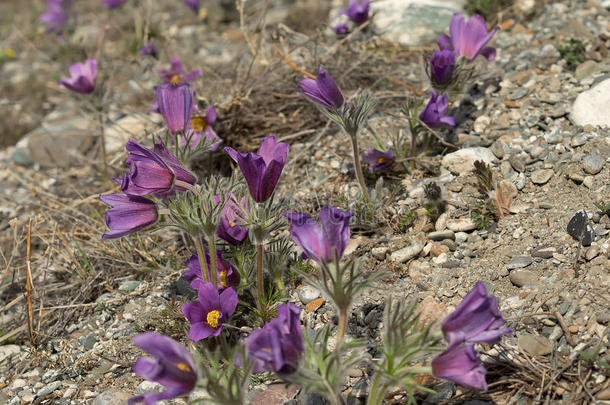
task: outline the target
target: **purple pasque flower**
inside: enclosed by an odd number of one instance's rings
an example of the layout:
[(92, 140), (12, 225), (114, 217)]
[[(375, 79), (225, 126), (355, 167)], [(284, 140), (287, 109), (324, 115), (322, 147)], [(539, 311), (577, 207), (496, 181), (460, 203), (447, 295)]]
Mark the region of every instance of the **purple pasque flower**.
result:
[(184, 0), (184, 3), (195, 12), (198, 12), (199, 8), (199, 1), (197, 0)]
[[(218, 290), (221, 291), (229, 287), (237, 287), (240, 282), (240, 276), (238, 271), (234, 270), (232, 266), (223, 259), (223, 252), (220, 250), (216, 250)], [(185, 280), (191, 283), (191, 287), (198, 290), (200, 286), (199, 282), (203, 283), (203, 275), (198, 255), (192, 255), (187, 262), (188, 267), (185, 271), (182, 276)], [(208, 279), (211, 280), (211, 268), (210, 255), (206, 251), (205, 256), (208, 274)], [(196, 283), (194, 282), (200, 280)]]
[(286, 161), (290, 146), (286, 143), (278, 142), (274, 136), (268, 136), (263, 139), (257, 153), (240, 153), (229, 147), (225, 147), (224, 150), (240, 167), (248, 186), (252, 198), (257, 202), (264, 202), (272, 195), (274, 191)]
[(157, 110), (163, 117), (170, 132), (175, 133), (179, 131), (185, 132), (191, 125), (190, 121), (193, 110), (193, 100), (194, 96), (188, 83), (166, 83), (155, 87), (156, 95), (156, 102)]
[(71, 77), (67, 78), (63, 78), (59, 81), (59, 85), (75, 92), (86, 94), (94, 92), (95, 86), (95, 78), (98, 71), (97, 66), (97, 62), (95, 58), (89, 58), (83, 63), (78, 62), (70, 66), (69, 70)]
[(134, 372), (146, 380), (158, 383), (167, 389), (162, 392), (154, 392), (137, 395), (128, 399), (128, 405), (144, 402), (148, 405), (154, 404), (159, 401), (170, 399), (187, 394), (193, 390), (197, 381), (197, 370), (195, 362), (191, 354), (186, 347), (174, 340), (164, 335), (154, 332), (147, 332), (135, 336), (132, 340), (134, 345), (146, 351), (154, 357), (139, 357), (133, 367)]
[(105, 217), (106, 224), (111, 231), (103, 234), (102, 239), (107, 239), (118, 238), (128, 234), (134, 233), (152, 225), (158, 220), (158, 214), (157, 205), (149, 199), (143, 197), (123, 194), (108, 194), (106, 195), (100, 195), (100, 199), (111, 208), (106, 212)]
[(212, 283), (202, 283), (197, 286), (199, 301), (191, 302), (187, 303), (182, 306), (182, 312), (191, 324), (189, 338), (195, 342), (211, 336), (218, 336), (222, 329), (222, 324), (232, 316), (235, 311), (238, 302), (238, 298), (237, 294), (233, 288), (227, 288), (219, 294), (217, 290)]
[(419, 116), (419, 119), (431, 128), (439, 128), (447, 126), (450, 127), (455, 127), (456, 122), (454, 117), (445, 115), (448, 109), (449, 103), (449, 99), (447, 93), (439, 96), (433, 91), (430, 92), (431, 97), (425, 108)]
[(359, 25), (365, 22), (369, 19), (370, 0), (362, 0), (362, 3), (358, 0), (353, 0), (349, 2), (349, 6), (347, 10), (340, 11), (345, 15), (352, 21), (356, 24)]
[(469, 343), (478, 343), (483, 342), (491, 344), (499, 342), (503, 334), (513, 333), (511, 328), (501, 328), (505, 323), (499, 310), (495, 296), (488, 296), (485, 286), (481, 281), (478, 281), (475, 286), (464, 298), (457, 307), (442, 323), (442, 330), (444, 335), (450, 346), (458, 345), (464, 342)]
[(248, 235), (248, 228), (242, 224), (242, 218), (247, 208), (247, 198), (243, 196), (238, 205), (235, 200), (235, 196), (230, 193), (230, 196), (221, 212), (219, 224), (217, 230), (217, 234), (220, 238), (233, 245), (238, 245), (242, 243)]
[(341, 258), (350, 238), (349, 220), (356, 213), (352, 212), (346, 212), (330, 206), (325, 206), (319, 211), (320, 224), (308, 214), (282, 213), (289, 220), (290, 226), (290, 235), (293, 240), (303, 251), (306, 256), (320, 262), (328, 262)]
[(170, 69), (157, 69), (157, 73), (164, 82), (177, 84), (178, 83), (189, 83), (201, 75), (201, 72), (197, 69), (184, 74), (182, 74), (183, 67), (180, 59), (176, 57), (171, 58)]
[(340, 23), (336, 25), (333, 28), (334, 31), (337, 36), (343, 36), (347, 35), (349, 31), (348, 28), (347, 23)]
[(441, 50), (453, 50), (457, 56), (462, 56), (472, 61), (480, 54), (490, 61), (495, 59), (496, 55), (496, 50), (492, 47), (484, 47), (500, 28), (496, 26), (488, 33), (484, 18), (477, 14), (472, 15), (466, 23), (463, 13), (455, 13), (450, 23), (450, 35), (442, 34), (437, 37), (437, 42)]
[(72, 5), (73, 0), (47, 0), (45, 12), (40, 17), (40, 21), (47, 26), (45, 32), (48, 33), (55, 31), (60, 35), (68, 19), (70, 6)]
[(430, 80), (434, 83), (440, 85), (446, 84), (452, 79), (456, 64), (455, 63), (455, 53), (451, 50), (444, 50), (440, 51), (435, 51), (432, 57), (428, 58), (430, 76)]
[(139, 51), (140, 55), (147, 56), (151, 56), (156, 59), (157, 57), (157, 52), (151, 39), (146, 44), (145, 43)]
[(386, 152), (384, 152), (372, 147), (362, 152), (362, 161), (368, 165), (370, 171), (374, 172), (378, 172), (383, 170), (389, 167), (394, 163), (395, 159), (395, 155), (388, 146)]
[(109, 9), (114, 9), (119, 7), (123, 5), (125, 1), (126, 0), (102, 0), (102, 3)]
[(131, 139), (126, 143), (126, 148), (129, 153), (126, 163), (131, 167), (130, 173), (124, 175), (124, 177), (118, 181), (121, 185), (122, 192), (132, 195), (153, 195), (160, 198), (166, 198), (173, 190), (186, 191), (183, 187), (174, 185), (175, 180), (177, 180), (188, 183), (192, 185), (196, 182), (197, 178), (193, 173), (186, 169), (178, 159), (164, 147), (161, 141), (157, 142), (152, 150), (146, 148)]
[(249, 358), (253, 360), (252, 372), (256, 373), (265, 372), (274, 372), (279, 375), (288, 375), (294, 373), (298, 368), (299, 361), (304, 350), (301, 328), (299, 316), (302, 309), (291, 303), (278, 306), (278, 316), (265, 324), (263, 328), (252, 331), (246, 340), (246, 348)]
[(487, 384), (485, 378), (486, 374), (486, 370), (483, 366), (481, 361), (478, 357), (473, 344), (469, 345), (458, 345), (451, 347), (433, 359), (431, 363), (432, 369), (432, 374), (437, 377), (452, 381), (458, 384), (484, 390), (487, 391)]
[(182, 137), (182, 146), (185, 146), (188, 138), (190, 148), (193, 149), (202, 141), (207, 144), (211, 144), (210, 149), (212, 151), (217, 151), (222, 141), (222, 140), (215, 132), (211, 125), (216, 121), (217, 117), (216, 111), (213, 105), (210, 105), (205, 111), (205, 116), (196, 116), (191, 119), (191, 128), (192, 132)]
[(299, 86), (303, 93), (314, 101), (322, 105), (327, 108), (333, 109), (337, 109), (343, 106), (344, 102), (344, 97), (336, 84), (332, 78), (320, 65), (318, 68), (318, 74), (315, 79), (305, 78), (301, 79)]

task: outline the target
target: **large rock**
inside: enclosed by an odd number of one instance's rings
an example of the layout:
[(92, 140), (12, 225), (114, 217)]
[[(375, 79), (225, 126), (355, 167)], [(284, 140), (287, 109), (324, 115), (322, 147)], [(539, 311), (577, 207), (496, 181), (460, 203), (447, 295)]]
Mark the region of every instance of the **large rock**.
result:
[(26, 135), (28, 156), (31, 160), (43, 167), (65, 167), (77, 165), (82, 165), (86, 163), (85, 155), (92, 149), (97, 134), (95, 134), (89, 129), (90, 121), (84, 118), (78, 117), (70, 117), (72, 118), (45, 119), (43, 125)]
[(143, 133), (147, 126), (147, 122), (151, 122), (150, 118), (144, 118), (140, 116), (130, 115), (119, 119), (105, 130), (106, 146), (107, 153), (110, 154), (123, 150), (128, 139), (134, 139)]
[(410, 46), (426, 44), (434, 41), (439, 34), (448, 33), (450, 20), (454, 13), (462, 11), (466, 1), (462, 0), (380, 0), (371, 3), (371, 10), (375, 15), (372, 22), (373, 30), (386, 40)]
[(578, 95), (572, 106), (571, 117), (574, 123), (580, 126), (589, 125), (610, 127), (610, 114), (607, 112), (610, 111), (610, 79), (607, 79), (590, 89)]
[(474, 168), (474, 162), (480, 160), (488, 164), (498, 161), (497, 159), (490, 149), (482, 147), (473, 147), (471, 148), (465, 148), (449, 154), (443, 157), (441, 165), (453, 173), (460, 174), (466, 174), (471, 172)]

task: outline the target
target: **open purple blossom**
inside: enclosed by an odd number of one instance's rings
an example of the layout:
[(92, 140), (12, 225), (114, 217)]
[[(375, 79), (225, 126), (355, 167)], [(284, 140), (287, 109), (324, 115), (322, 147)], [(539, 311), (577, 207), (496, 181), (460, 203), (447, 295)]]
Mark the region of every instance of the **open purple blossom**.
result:
[(351, 0), (348, 9), (340, 11), (357, 25), (359, 25), (365, 22), (369, 19), (370, 0), (363, 0), (360, 4), (360, 0)]
[(442, 85), (447, 83), (452, 79), (456, 64), (455, 63), (455, 53), (450, 50), (444, 50), (440, 51), (435, 51), (432, 57), (428, 59), (430, 75), (431, 81), (435, 84)]
[(184, 3), (195, 12), (198, 12), (199, 10), (199, 1), (197, 0), (184, 0)]
[(190, 87), (187, 83), (166, 83), (155, 87), (156, 95), (156, 104), (158, 112), (162, 115), (170, 132), (175, 133), (179, 131), (184, 132), (191, 127), (191, 115), (193, 111), (193, 93)]
[(333, 28), (334, 31), (337, 36), (343, 36), (347, 35), (349, 31), (348, 28), (347, 23), (342, 23), (335, 25)]
[(197, 179), (195, 175), (184, 167), (180, 161), (164, 147), (160, 141), (155, 144), (153, 150), (148, 149), (130, 139), (126, 144), (126, 148), (129, 153), (126, 163), (131, 167), (130, 173), (126, 174), (122, 179), (118, 180), (121, 185), (122, 192), (132, 195), (153, 195), (163, 199), (174, 190), (185, 191), (184, 187), (173, 185), (176, 180), (191, 184), (195, 183)]
[(279, 375), (288, 375), (293, 373), (298, 369), (299, 361), (304, 350), (301, 328), (299, 318), (302, 309), (291, 303), (278, 306), (278, 316), (265, 324), (263, 328), (252, 331), (245, 342), (248, 356), (253, 362), (252, 371), (256, 373), (265, 372), (274, 372)]
[(110, 9), (114, 9), (119, 7), (123, 5), (125, 2), (125, 0), (102, 0), (102, 1), (106, 8)]
[(455, 118), (451, 116), (447, 116), (446, 114), (449, 104), (449, 99), (447, 93), (439, 96), (434, 92), (430, 92), (431, 97), (425, 108), (419, 116), (419, 119), (431, 128), (439, 128), (447, 126), (450, 127), (455, 127), (456, 123)]
[(152, 225), (158, 220), (158, 214), (157, 205), (149, 199), (143, 197), (123, 194), (108, 194), (99, 196), (104, 203), (111, 207), (105, 214), (105, 221), (110, 231), (102, 235), (102, 239), (107, 239), (118, 238), (128, 234), (134, 233)]
[(176, 57), (171, 58), (170, 69), (157, 69), (157, 73), (164, 82), (177, 84), (178, 83), (190, 83), (202, 74), (199, 70), (193, 70), (187, 73), (182, 74), (183, 67), (180, 59)]
[(161, 384), (166, 390), (162, 392), (145, 393), (131, 397), (128, 401), (128, 405), (132, 405), (143, 401), (147, 405), (152, 405), (159, 401), (170, 399), (190, 393), (195, 387), (197, 380), (197, 370), (195, 362), (191, 354), (185, 346), (166, 336), (155, 332), (146, 332), (133, 337), (133, 344), (152, 355), (154, 357), (139, 357), (133, 367), (134, 372), (146, 380)]
[(272, 195), (278, 182), (289, 152), (289, 145), (278, 141), (274, 136), (268, 136), (263, 139), (257, 153), (240, 153), (229, 147), (223, 148), (229, 155), (239, 166), (245, 179), (252, 197), (257, 202), (264, 202)]
[(218, 336), (222, 329), (222, 324), (230, 318), (235, 311), (238, 302), (238, 298), (237, 294), (233, 288), (227, 288), (219, 294), (217, 290), (212, 283), (203, 283), (197, 286), (199, 301), (191, 302), (187, 303), (182, 306), (182, 312), (191, 324), (189, 338), (195, 342), (211, 336)]
[(441, 50), (449, 50), (454, 51), (457, 56), (462, 56), (472, 61), (479, 55), (483, 56), (488, 60), (494, 60), (496, 56), (496, 52), (495, 48), (485, 46), (499, 29), (499, 27), (494, 28), (488, 33), (484, 18), (477, 14), (472, 15), (466, 23), (463, 13), (455, 13), (450, 23), (450, 35), (442, 34), (437, 37), (437, 42)]
[(217, 117), (216, 111), (213, 105), (210, 105), (205, 111), (205, 116), (196, 116), (192, 118), (190, 126), (191, 126), (191, 131), (186, 135), (182, 137), (182, 147), (186, 144), (187, 138), (190, 142), (189, 145), (191, 149), (195, 148), (202, 141), (207, 144), (211, 144), (209, 150), (213, 151), (217, 151), (222, 141), (222, 140), (216, 133), (212, 127), (212, 124), (216, 121)]
[(386, 152), (384, 152), (372, 147), (367, 150), (362, 152), (362, 161), (368, 165), (370, 171), (375, 172), (379, 172), (389, 167), (394, 163), (395, 159), (395, 155), (388, 146)]
[(330, 75), (320, 66), (318, 68), (318, 74), (315, 79), (305, 78), (301, 79), (299, 86), (303, 93), (314, 101), (330, 109), (337, 109), (343, 106), (344, 102), (344, 97), (336, 84)]
[(151, 39), (146, 44), (145, 43), (139, 51), (140, 55), (147, 56), (151, 56), (156, 59), (157, 57), (157, 52)]
[(73, 1), (74, 0), (47, 0), (45, 12), (40, 17), (40, 21), (47, 26), (45, 33), (56, 32), (60, 35), (69, 17), (69, 10)]
[(442, 323), (442, 331), (450, 347), (464, 342), (469, 343), (478, 343), (483, 342), (491, 344), (499, 342), (503, 334), (513, 333), (511, 328), (501, 328), (505, 323), (499, 310), (495, 296), (488, 296), (485, 286), (481, 281), (478, 281), (473, 289), (467, 294), (454, 311)]
[(457, 345), (448, 349), (433, 359), (431, 363), (432, 369), (432, 374), (436, 377), (452, 381), (458, 384), (484, 390), (487, 391), (487, 384), (485, 378), (486, 374), (486, 370), (483, 366), (481, 361), (478, 357), (473, 345)]
[[(223, 259), (223, 252), (220, 250), (216, 250), (218, 290), (221, 291), (229, 287), (237, 287), (240, 282), (240, 276), (238, 271), (234, 270), (232, 266)], [(192, 255), (187, 262), (188, 267), (185, 271), (182, 276), (186, 281), (191, 282), (191, 287), (198, 290), (201, 285), (199, 282), (203, 283), (203, 275), (198, 255)], [(205, 258), (208, 271), (208, 279), (212, 278), (210, 273), (211, 271), (210, 255), (206, 251)], [(198, 279), (199, 283), (193, 283)]]
[(284, 213), (283, 215), (289, 220), (290, 226), (290, 235), (293, 240), (303, 251), (304, 255), (319, 262), (330, 262), (341, 258), (350, 238), (349, 220), (354, 214), (354, 212), (346, 212), (330, 206), (326, 206), (321, 209), (319, 214), (320, 224), (308, 214)]
[(95, 58), (89, 58), (83, 63), (78, 62), (70, 66), (69, 70), (70, 74), (70, 78), (63, 78), (59, 81), (59, 85), (75, 92), (86, 94), (94, 92), (95, 86), (95, 78), (98, 71), (97, 66), (97, 62)]
[(242, 218), (247, 206), (246, 196), (241, 198), (239, 205), (234, 201), (234, 197), (231, 193), (231, 197), (227, 201), (220, 215), (220, 219), (217, 230), (217, 234), (220, 238), (233, 245), (239, 245), (245, 240), (248, 235), (248, 228), (242, 224)]

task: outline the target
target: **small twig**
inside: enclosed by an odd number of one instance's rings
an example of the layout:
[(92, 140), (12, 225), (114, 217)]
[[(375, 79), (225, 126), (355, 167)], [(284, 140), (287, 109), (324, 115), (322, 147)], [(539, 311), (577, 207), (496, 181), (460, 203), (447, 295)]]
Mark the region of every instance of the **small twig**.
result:
[(35, 348), (35, 340), (33, 326), (32, 292), (33, 286), (32, 282), (31, 269), (31, 225), (32, 221), (30, 217), (28, 222), (27, 235), (26, 265), (26, 284), (27, 300), (28, 320), (28, 324), (30, 339), (31, 346)]
[(408, 84), (392, 76), (387, 76), (386, 78), (391, 81), (400, 85), (404, 87), (416, 95), (416, 96), (421, 97), (423, 94), (423, 92)]
[(316, 76), (308, 72), (304, 69), (299, 67), (287, 57), (283, 51), (277, 46), (273, 44), (273, 48), (275, 52), (277, 52), (287, 65), (291, 67), (291, 68), (309, 78), (314, 79), (316, 78)]
[(563, 317), (559, 311), (555, 311), (553, 314), (557, 319), (560, 325), (560, 326), (564, 333), (566, 340), (566, 342), (571, 345), (570, 346), (574, 347), (575, 343), (572, 338), (571, 334)]
[(593, 369), (589, 369), (589, 370), (584, 380), (582, 379), (580, 369), (581, 361), (579, 360), (577, 364), (577, 372), (578, 378), (581, 384), (582, 389), (585, 391), (590, 398), (593, 404), (597, 401), (593, 395), (589, 390), (586, 385), (586, 383), (590, 377), (592, 373)]

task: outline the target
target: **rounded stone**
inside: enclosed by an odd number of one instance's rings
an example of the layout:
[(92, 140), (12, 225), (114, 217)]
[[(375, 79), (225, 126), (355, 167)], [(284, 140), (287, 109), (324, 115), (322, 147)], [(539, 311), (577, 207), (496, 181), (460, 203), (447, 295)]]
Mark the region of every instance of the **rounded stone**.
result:
[(597, 174), (601, 171), (603, 167), (605, 162), (603, 158), (596, 154), (589, 154), (584, 157), (582, 162), (583, 170), (587, 173), (593, 175)]

